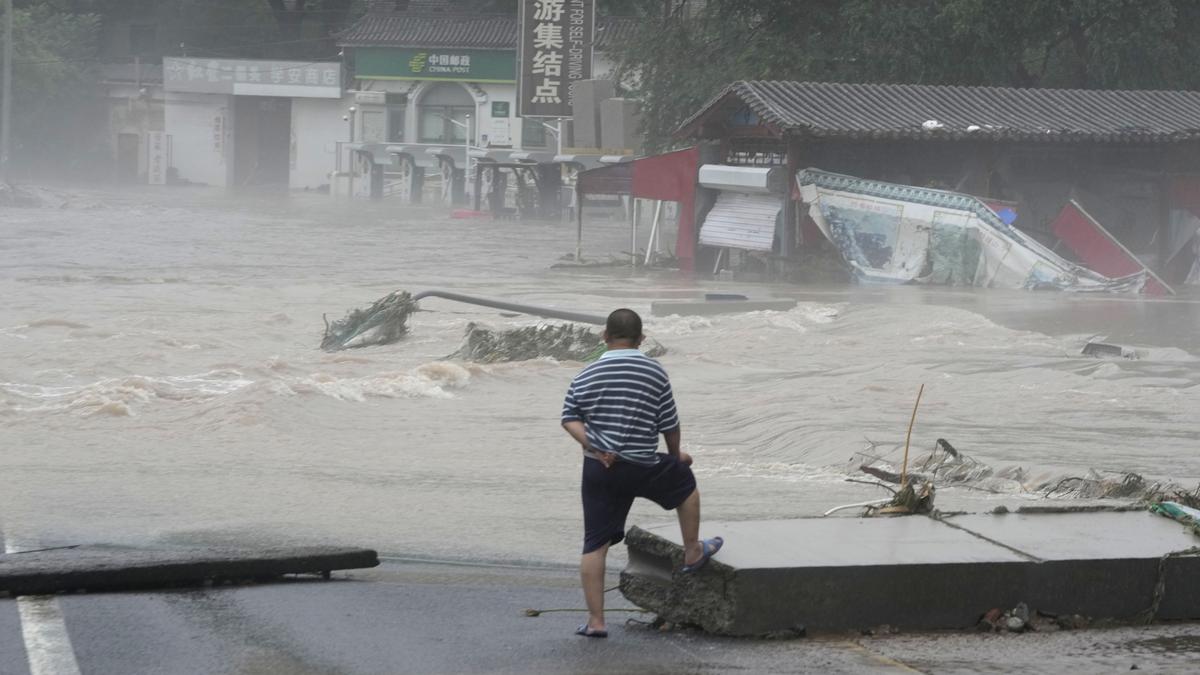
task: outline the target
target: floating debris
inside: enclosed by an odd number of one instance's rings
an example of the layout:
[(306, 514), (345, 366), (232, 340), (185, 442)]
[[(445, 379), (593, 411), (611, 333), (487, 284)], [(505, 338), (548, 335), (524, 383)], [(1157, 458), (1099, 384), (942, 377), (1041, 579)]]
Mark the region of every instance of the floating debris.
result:
[[(550, 325), (544, 324), (500, 331), (493, 330), (473, 322), (467, 325), (462, 346), (448, 357), (483, 363), (493, 363), (548, 358), (564, 361), (595, 361), (607, 349), (600, 334), (585, 327), (571, 324)], [(648, 348), (644, 350), (648, 356), (657, 357), (667, 353), (666, 348), (654, 340), (648, 340)]]
[(1049, 486), (1039, 486), (1039, 490), (1047, 497), (1054, 498), (1068, 497), (1085, 499), (1126, 498), (1144, 498), (1159, 491), (1162, 486), (1158, 483), (1149, 483), (1140, 474), (1129, 472), (1107, 477), (1091, 468), (1086, 476), (1064, 478)]
[(407, 320), (410, 315), (417, 310), (417, 304), (407, 291), (396, 291), (376, 301), (369, 308), (352, 310), (346, 317), (331, 324), (326, 319), (326, 328), (321, 344), (321, 349), (329, 351), (389, 344), (397, 341), (408, 332)]
[[(548, 358), (567, 361), (594, 361), (607, 349), (599, 332), (574, 323), (537, 325), (499, 331), (472, 322), (467, 324), (462, 346), (447, 358), (460, 359), (481, 363), (493, 363)], [(396, 291), (378, 300), (367, 308), (352, 310), (342, 319), (331, 324), (326, 319), (321, 348), (326, 351), (390, 344), (404, 337), (408, 331), (407, 320), (418, 308), (417, 299), (434, 295), (454, 300), (530, 313), (541, 313), (570, 321), (593, 321), (602, 323), (603, 319), (575, 313), (466, 296), (442, 291), (426, 291), (413, 295), (405, 291)], [(667, 353), (666, 348), (652, 339), (647, 341), (644, 351), (648, 356), (657, 357)]]
[(569, 324), (551, 325), (545, 324), (501, 331), (496, 331), (472, 322), (467, 325), (461, 347), (448, 357), (483, 363), (519, 361), (548, 357), (563, 360), (581, 361), (597, 357), (604, 351), (604, 343), (599, 335), (586, 327)]
[[(1171, 502), (1189, 509), (1200, 509), (1200, 484), (1195, 490), (1189, 490), (1175, 486), (1171, 486), (1167, 489), (1148, 496), (1147, 501), (1152, 502)], [(1199, 525), (1200, 523), (1200, 518), (1196, 518)]]
[(903, 483), (890, 502), (882, 505), (873, 505), (866, 507), (865, 516), (884, 515), (902, 515), (927, 514), (933, 511), (936, 488), (932, 482), (922, 482), (917, 486), (910, 477), (908, 482)]
[[(1052, 499), (1125, 499), (1149, 502), (1172, 501), (1200, 508), (1200, 487), (1190, 491), (1176, 484), (1152, 481), (1135, 472), (1100, 472), (1093, 469), (1082, 476), (1063, 476), (1033, 475), (1018, 466), (996, 469), (959, 451), (944, 439), (938, 439), (930, 453), (913, 461), (907, 477), (910, 482), (942, 487), (960, 487), (1001, 494), (1030, 494)], [(901, 474), (895, 463), (887, 458), (903, 449), (900, 444), (884, 452), (879, 452), (879, 444), (868, 441), (868, 447), (851, 458), (850, 473), (865, 473), (881, 481), (873, 484), (892, 490), (888, 486), (901, 484)]]
[(1137, 350), (1119, 345), (1099, 342), (1088, 342), (1083, 348), (1081, 353), (1087, 356), (1091, 356), (1099, 358), (1106, 357), (1123, 358), (1133, 360), (1137, 360), (1140, 356)]

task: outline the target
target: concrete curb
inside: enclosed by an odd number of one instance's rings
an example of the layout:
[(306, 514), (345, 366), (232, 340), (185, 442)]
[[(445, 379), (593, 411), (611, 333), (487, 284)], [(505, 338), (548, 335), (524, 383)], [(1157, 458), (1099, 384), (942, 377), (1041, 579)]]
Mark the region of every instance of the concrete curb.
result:
[(269, 580), (288, 574), (319, 574), (327, 577), (334, 570), (369, 568), (380, 564), (374, 550), (332, 547), (273, 548), (250, 550), (213, 549), (193, 550), (134, 550), (97, 547), (73, 548), (0, 555), (0, 590), (13, 595), (46, 594), (67, 591), (163, 588), (235, 580)]

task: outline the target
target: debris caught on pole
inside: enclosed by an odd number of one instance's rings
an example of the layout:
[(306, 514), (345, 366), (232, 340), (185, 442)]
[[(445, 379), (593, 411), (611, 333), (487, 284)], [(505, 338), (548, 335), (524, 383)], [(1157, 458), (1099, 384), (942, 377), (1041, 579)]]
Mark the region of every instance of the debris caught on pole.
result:
[(906, 437), (905, 447), (901, 475), (901, 488), (907, 486), (907, 471), (909, 451), (912, 430), (924, 387), (924, 384), (921, 384), (910, 421)]

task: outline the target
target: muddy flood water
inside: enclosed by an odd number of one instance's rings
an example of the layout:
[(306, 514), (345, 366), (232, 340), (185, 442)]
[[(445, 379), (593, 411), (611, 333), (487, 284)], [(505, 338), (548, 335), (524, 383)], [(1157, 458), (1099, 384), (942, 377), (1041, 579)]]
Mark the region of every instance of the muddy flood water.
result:
[[(27, 541), (57, 544), (347, 543), (414, 558), (555, 564), (576, 560), (582, 528), (577, 492), (580, 455), (558, 424), (565, 386), (581, 366), (549, 360), (485, 365), (450, 360), (471, 320), (502, 329), (538, 321), (437, 299), (424, 301), (407, 338), (394, 345), (333, 353), (319, 351), (323, 313), (333, 320), (394, 290), (440, 288), (600, 314), (627, 305), (647, 316), (647, 333), (671, 350), (661, 359), (672, 376), (683, 423), (684, 449), (695, 456), (706, 518), (729, 520), (793, 517), (882, 496), (876, 487), (848, 482), (851, 456), (873, 444), (881, 453), (902, 442), (918, 386), (926, 387), (913, 438), (914, 453), (928, 451), (938, 437), (995, 468), (1023, 467), (1032, 482), (1099, 471), (1132, 471), (1194, 487), (1200, 479), (1200, 298), (1159, 301), (1046, 293), (921, 288), (805, 287), (686, 279), (673, 272), (635, 273), (626, 268), (552, 269), (575, 246), (573, 225), (445, 219), (432, 210), (401, 211), (395, 204), (350, 205), (314, 195), (277, 202), (182, 190), (164, 193), (64, 191), (62, 204), (0, 211), (0, 529)], [(797, 298), (796, 310), (713, 317), (648, 317), (651, 301), (697, 297), (708, 291)], [(1014, 482), (943, 489), (939, 506), (976, 509), (1046, 499)], [(603, 259), (629, 249), (626, 225), (598, 220), (588, 224), (584, 252)], [(1080, 347), (1094, 334), (1141, 349), (1138, 361), (1080, 356)], [(640, 504), (630, 523), (656, 524), (672, 517), (650, 504)]]

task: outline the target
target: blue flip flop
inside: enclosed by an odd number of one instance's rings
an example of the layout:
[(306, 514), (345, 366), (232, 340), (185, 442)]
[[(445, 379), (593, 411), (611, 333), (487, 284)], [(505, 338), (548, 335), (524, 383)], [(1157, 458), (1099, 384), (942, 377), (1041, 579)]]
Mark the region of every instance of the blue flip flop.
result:
[(705, 565), (708, 560), (720, 550), (724, 542), (722, 537), (717, 536), (710, 539), (706, 539), (701, 542), (702, 546), (702, 555), (700, 559), (694, 563), (690, 564), (684, 564), (680, 569), (680, 573), (691, 573), (696, 571)]
[(582, 636), (592, 638), (607, 638), (608, 635), (607, 631), (599, 630), (593, 630), (589, 628), (587, 623), (580, 625), (576, 631), (576, 634)]

